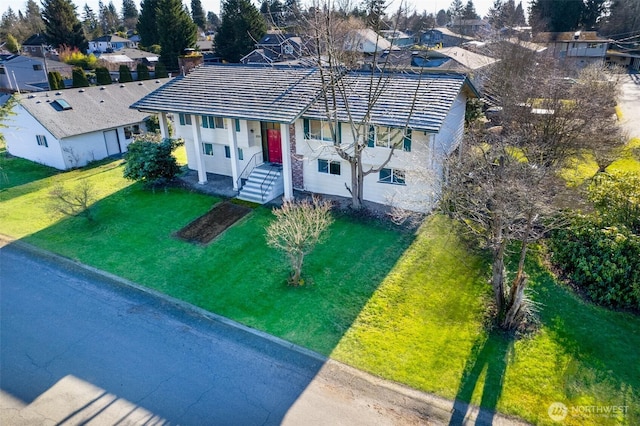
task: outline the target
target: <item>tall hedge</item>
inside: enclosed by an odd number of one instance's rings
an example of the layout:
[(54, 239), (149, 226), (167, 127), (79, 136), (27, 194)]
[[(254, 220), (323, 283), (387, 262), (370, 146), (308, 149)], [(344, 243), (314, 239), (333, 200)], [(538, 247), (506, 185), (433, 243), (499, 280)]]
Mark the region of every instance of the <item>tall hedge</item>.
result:
[(140, 80), (148, 80), (150, 79), (150, 75), (149, 70), (147, 66), (141, 63), (138, 63), (136, 68), (137, 74), (137, 79)]
[(119, 70), (119, 81), (120, 83), (133, 82), (133, 78), (130, 69), (125, 65), (120, 65)]
[(97, 83), (99, 85), (107, 85), (112, 84), (112, 81), (111, 76), (109, 70), (105, 67), (97, 67), (95, 71)]
[(65, 85), (62, 77), (59, 71), (50, 71), (47, 76), (50, 89), (50, 90), (54, 90), (65, 89)]
[(90, 84), (83, 69), (78, 67), (74, 67), (72, 71), (72, 87), (77, 88), (90, 86)]

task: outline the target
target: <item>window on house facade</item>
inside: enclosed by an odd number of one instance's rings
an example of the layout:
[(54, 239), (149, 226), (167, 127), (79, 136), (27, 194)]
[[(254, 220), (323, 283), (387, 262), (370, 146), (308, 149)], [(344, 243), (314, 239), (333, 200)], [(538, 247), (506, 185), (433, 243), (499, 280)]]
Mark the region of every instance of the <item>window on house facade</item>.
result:
[(179, 121), (180, 125), (192, 125), (191, 115), (189, 114), (187, 114), (179, 113)]
[(200, 118), (202, 118), (202, 127), (204, 128), (213, 129), (217, 129), (215, 128), (221, 129), (225, 128), (225, 126), (224, 119), (221, 117), (217, 117), (205, 115), (204, 115)]
[(46, 136), (42, 135), (36, 135), (37, 143), (40, 146), (48, 147), (48, 142), (47, 144)]
[(403, 129), (383, 126), (376, 126), (370, 125), (369, 128), (367, 142), (368, 140), (368, 147), (373, 147), (390, 148), (395, 146), (397, 149), (401, 148), (405, 151), (410, 152), (411, 148), (412, 133), (411, 129), (406, 129), (406, 135), (403, 131)]
[(233, 120), (235, 121), (235, 130), (236, 132), (240, 132), (241, 130), (240, 124), (240, 120), (238, 119)]
[(132, 137), (141, 133), (139, 125), (131, 125), (133, 126), (128, 126), (124, 127), (124, 132), (126, 140), (127, 139), (131, 139)]
[(331, 161), (322, 159), (318, 159), (318, 172), (327, 174), (340, 175), (341, 173), (341, 165), (339, 161)]
[(213, 144), (211, 143), (202, 143), (203, 150), (203, 154), (205, 155), (212, 156), (214, 155), (213, 150)]
[(381, 183), (395, 184), (404, 185), (406, 184), (405, 179), (405, 171), (403, 170), (388, 168), (384, 168), (379, 171), (379, 178), (378, 182)]
[[(311, 139), (327, 141), (331, 142), (333, 139), (330, 123), (327, 121), (305, 119), (303, 120), (304, 128), (304, 135), (305, 139)], [(339, 145), (341, 138), (341, 127), (339, 124), (336, 128), (336, 141)]]
[[(227, 158), (231, 158), (230, 153), (230, 146), (227, 145), (223, 148), (225, 148), (225, 157)], [(243, 160), (243, 150), (240, 148), (238, 148), (238, 158), (239, 160)]]

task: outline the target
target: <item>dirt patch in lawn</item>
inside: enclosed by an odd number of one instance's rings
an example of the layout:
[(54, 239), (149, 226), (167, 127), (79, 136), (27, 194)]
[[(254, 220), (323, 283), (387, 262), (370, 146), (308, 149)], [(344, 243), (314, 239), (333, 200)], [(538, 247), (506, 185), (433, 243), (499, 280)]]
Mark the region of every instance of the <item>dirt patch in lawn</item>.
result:
[(208, 212), (204, 215), (196, 219), (176, 233), (177, 237), (193, 243), (203, 244), (207, 244), (251, 211), (251, 208), (226, 201), (216, 205)]

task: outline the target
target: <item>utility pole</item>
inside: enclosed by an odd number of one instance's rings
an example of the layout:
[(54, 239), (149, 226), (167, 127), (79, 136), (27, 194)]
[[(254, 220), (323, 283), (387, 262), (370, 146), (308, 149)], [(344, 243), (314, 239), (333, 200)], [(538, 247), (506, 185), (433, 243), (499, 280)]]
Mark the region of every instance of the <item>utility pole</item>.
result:
[(51, 88), (48, 76), (48, 70), (46, 54), (45, 46), (43, 43), (41, 47), (43, 56), (44, 64), (44, 68), (45, 78), (47, 82), (48, 87), (49, 91), (53, 89)]

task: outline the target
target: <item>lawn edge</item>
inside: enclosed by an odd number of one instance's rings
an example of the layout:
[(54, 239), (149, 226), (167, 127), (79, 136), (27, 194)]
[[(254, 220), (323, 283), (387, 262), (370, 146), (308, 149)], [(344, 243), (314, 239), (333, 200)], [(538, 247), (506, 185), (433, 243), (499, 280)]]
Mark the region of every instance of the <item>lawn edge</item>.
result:
[[(137, 292), (166, 303), (188, 315), (200, 317), (213, 322), (217, 322), (263, 339), (298, 353), (323, 364), (316, 376), (326, 381), (332, 381), (398, 407), (403, 411), (426, 418), (439, 424), (448, 424), (456, 412), (464, 416), (463, 425), (528, 425), (525, 421), (516, 417), (483, 409), (475, 405), (456, 400), (451, 400), (440, 396), (415, 389), (403, 384), (384, 379), (368, 372), (356, 368), (270, 334), (247, 326), (228, 318), (211, 312), (163, 293), (110, 273), (44, 249), (4, 234), (0, 233), (0, 248), (7, 248), (24, 252), (78, 273), (96, 278), (100, 281), (123, 290)], [(487, 418), (492, 419), (489, 423), (485, 422)]]

